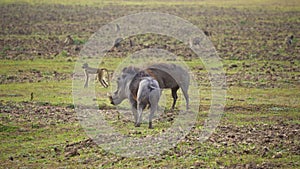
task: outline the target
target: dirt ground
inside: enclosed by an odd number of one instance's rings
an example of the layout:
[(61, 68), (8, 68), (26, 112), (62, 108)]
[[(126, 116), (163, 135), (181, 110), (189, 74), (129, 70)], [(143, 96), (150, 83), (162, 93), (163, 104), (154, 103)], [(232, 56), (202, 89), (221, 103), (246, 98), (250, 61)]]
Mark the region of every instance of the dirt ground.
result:
[[(60, 168), (176, 168), (300, 168), (300, 101), (300, 43), (299, 39), (300, 29), (299, 18), (300, 10), (291, 10), (287, 7), (275, 8), (261, 6), (253, 7), (225, 7), (178, 5), (170, 6), (154, 6), (116, 5), (96, 7), (89, 6), (53, 5), (17, 3), (0, 5), (1, 16), (0, 21), (0, 60), (4, 63), (0, 75), (1, 92), (0, 97), (0, 108), (1, 168)], [(41, 82), (48, 82), (59, 83), (63, 81), (70, 81), (72, 77), (72, 67), (66, 67), (64, 71), (53, 70), (50, 65), (46, 65), (47, 69), (19, 67), (13, 64), (25, 61), (38, 64), (64, 57), (64, 63), (72, 65), (75, 61), (88, 38), (102, 26), (122, 16), (147, 11), (155, 11), (173, 14), (189, 21), (204, 31), (211, 40), (223, 62), (226, 74), (228, 93), (224, 114), (219, 125), (214, 133), (203, 143), (198, 142), (201, 128), (195, 126), (188, 135), (173, 148), (163, 153), (158, 157), (150, 157), (146, 159), (139, 159), (120, 157), (104, 150), (86, 136), (80, 125), (72, 103), (58, 105), (50, 102), (30, 101), (19, 101), (13, 100), (23, 95), (4, 93), (15, 84), (37, 84)], [(197, 56), (186, 46), (169, 37), (159, 37), (143, 35), (138, 37), (131, 37), (121, 42), (120, 47), (112, 49), (108, 54), (109, 57), (121, 58), (133, 52), (144, 48), (159, 47), (184, 57), (185, 61), (192, 62)], [(117, 117), (116, 109), (105, 105), (100, 108), (103, 113), (108, 113), (108, 118), (115, 122), (117, 126), (133, 125), (126, 119)], [(204, 87), (210, 86), (204, 67), (200, 65), (192, 65), (191, 69), (196, 76), (196, 80)], [(147, 129), (136, 132), (134, 128), (124, 132), (133, 137), (148, 134)], [(209, 97), (205, 98), (200, 110), (204, 112), (209, 109)], [(168, 111), (161, 121), (171, 121), (177, 117)], [(285, 39), (291, 35), (295, 36), (292, 44), (288, 45)], [(69, 34), (73, 40), (72, 44), (64, 41)], [(153, 43), (154, 39), (159, 42), (164, 41), (166, 45)], [(130, 40), (134, 41), (135, 47), (128, 45)], [(203, 119), (199, 119), (199, 126), (203, 125)]]

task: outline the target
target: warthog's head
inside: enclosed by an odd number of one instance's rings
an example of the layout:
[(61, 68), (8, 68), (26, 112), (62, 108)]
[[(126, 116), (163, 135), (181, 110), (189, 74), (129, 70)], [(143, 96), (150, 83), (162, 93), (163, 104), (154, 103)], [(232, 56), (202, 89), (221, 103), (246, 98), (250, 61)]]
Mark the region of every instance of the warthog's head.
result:
[(121, 74), (117, 79), (117, 89), (113, 94), (113, 95), (109, 97), (111, 104), (116, 105), (120, 104), (122, 101), (129, 97), (130, 92), (129, 89), (129, 85), (132, 79), (138, 71), (140, 69), (133, 67), (128, 67), (124, 68)]
[(109, 97), (109, 98), (111, 102), (111, 104), (116, 105), (120, 104), (123, 100), (127, 98), (126, 87), (126, 75), (121, 75), (121, 76), (117, 78), (117, 89), (113, 94), (113, 95)]

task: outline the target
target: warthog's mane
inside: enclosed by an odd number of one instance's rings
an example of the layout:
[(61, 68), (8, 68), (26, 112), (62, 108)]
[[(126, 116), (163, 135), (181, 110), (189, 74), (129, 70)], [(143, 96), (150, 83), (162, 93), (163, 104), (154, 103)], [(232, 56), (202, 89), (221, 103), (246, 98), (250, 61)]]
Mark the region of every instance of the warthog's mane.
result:
[(138, 73), (141, 69), (133, 66), (131, 66), (123, 68), (122, 73), (127, 74), (132, 74), (133, 75)]

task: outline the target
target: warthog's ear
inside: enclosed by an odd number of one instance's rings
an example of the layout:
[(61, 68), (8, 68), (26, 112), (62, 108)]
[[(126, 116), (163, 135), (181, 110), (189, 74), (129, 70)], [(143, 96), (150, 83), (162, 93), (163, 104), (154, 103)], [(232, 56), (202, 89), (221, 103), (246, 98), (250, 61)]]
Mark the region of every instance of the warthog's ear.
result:
[(88, 63), (84, 63), (82, 66), (82, 68), (84, 68), (88, 67)]

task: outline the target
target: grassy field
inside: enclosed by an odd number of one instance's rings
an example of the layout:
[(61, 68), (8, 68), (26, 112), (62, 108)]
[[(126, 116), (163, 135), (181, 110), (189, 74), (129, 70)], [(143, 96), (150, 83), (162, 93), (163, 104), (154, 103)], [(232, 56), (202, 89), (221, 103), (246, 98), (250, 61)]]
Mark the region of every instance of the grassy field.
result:
[[(68, 1), (2, 0), (0, 4), (1, 17), (0, 22), (0, 133), (0, 168), (300, 168), (300, 162), (300, 47), (299, 43), (300, 25), (300, 4), (297, 0), (229, 1), (214, 0), (210, 1), (143, 1), (120, 1), (72, 0)], [(172, 148), (156, 156), (145, 158), (122, 157), (100, 147), (88, 137), (74, 109), (72, 87), (75, 65), (78, 60), (80, 51), (91, 35), (104, 25), (122, 16), (147, 11), (153, 11), (173, 14), (187, 20), (206, 32), (222, 60), (227, 80), (227, 92), (225, 109), (220, 122), (214, 133), (204, 142), (199, 141), (204, 123), (211, 103), (211, 87), (207, 72), (202, 62), (188, 46), (169, 37), (148, 34), (129, 37), (121, 42), (120, 47), (112, 49), (102, 61), (100, 66), (115, 70), (122, 62), (124, 58), (142, 49), (149, 48), (161, 48), (180, 56), (195, 77), (200, 89), (200, 105), (197, 122), (190, 132)], [(112, 87), (104, 88), (96, 82), (96, 100), (102, 113), (108, 121), (122, 133), (131, 138), (140, 138), (162, 133), (173, 123), (178, 109), (173, 112), (168, 109), (172, 102), (170, 92), (166, 90), (167, 110), (154, 121), (155, 130), (149, 130), (146, 123), (136, 129), (129, 117), (121, 114), (108, 102), (107, 93), (112, 93)], [(64, 42), (68, 34), (75, 40), (70, 45)], [(295, 35), (291, 45), (286, 45), (286, 38)], [(127, 45), (133, 40), (134, 46)], [(185, 101), (179, 98), (179, 103)], [(91, 85), (94, 79), (90, 79)]]

